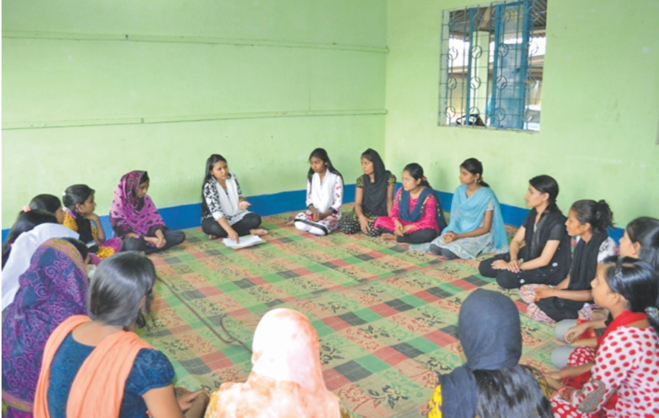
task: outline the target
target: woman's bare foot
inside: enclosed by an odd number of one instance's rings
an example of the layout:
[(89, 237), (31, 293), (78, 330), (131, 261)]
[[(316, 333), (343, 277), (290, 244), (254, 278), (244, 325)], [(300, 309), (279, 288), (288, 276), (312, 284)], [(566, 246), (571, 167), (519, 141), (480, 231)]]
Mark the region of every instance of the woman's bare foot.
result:
[(261, 229), (252, 229), (250, 230), (250, 234), (258, 236), (268, 235), (268, 231), (260, 228)]
[(214, 240), (218, 238), (217, 236), (209, 234), (208, 237), (209, 240)]
[(381, 238), (385, 241), (395, 241), (396, 239), (396, 235), (389, 233), (385, 233), (381, 235)]

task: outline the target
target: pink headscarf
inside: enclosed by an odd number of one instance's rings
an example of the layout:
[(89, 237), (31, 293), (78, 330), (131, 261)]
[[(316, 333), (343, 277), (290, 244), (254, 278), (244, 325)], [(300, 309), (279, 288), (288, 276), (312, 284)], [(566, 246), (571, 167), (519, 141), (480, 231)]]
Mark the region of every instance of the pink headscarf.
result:
[(320, 348), (317, 333), (305, 316), (299, 312), (289, 309), (276, 309), (269, 312), (261, 319), (254, 334), (252, 359), (253, 367), (246, 383), (224, 383), (212, 397), (204, 418), (286, 418), (290, 417), (307, 418), (339, 418), (341, 414), (338, 397), (326, 389), (323, 379), (320, 361)]
[(129, 233), (135, 233), (141, 235), (152, 236), (156, 230), (165, 227), (164, 221), (158, 212), (150, 197), (147, 195), (141, 198), (136, 198), (136, 192), (142, 178), (147, 173), (144, 171), (132, 171), (122, 177), (115, 191), (110, 213), (110, 220), (115, 236), (122, 237)]

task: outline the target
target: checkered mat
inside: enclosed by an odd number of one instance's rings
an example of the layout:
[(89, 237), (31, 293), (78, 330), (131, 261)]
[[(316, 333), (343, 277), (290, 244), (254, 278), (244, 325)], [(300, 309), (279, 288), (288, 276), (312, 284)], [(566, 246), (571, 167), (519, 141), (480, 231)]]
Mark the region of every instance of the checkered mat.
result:
[[(185, 231), (189, 239), (182, 245), (152, 257), (160, 277), (157, 283), (153, 319), (142, 333), (144, 338), (168, 356), (176, 369), (177, 385), (214, 390), (224, 381), (244, 381), (251, 370), (251, 340), (258, 321), (267, 311), (276, 307), (294, 308), (306, 314), (319, 334), (325, 383), (357, 417), (423, 417), (438, 374), (446, 372), (464, 362), (457, 336), (457, 316), (462, 302), (473, 289), (482, 288), (503, 291), (491, 280), (478, 275), (476, 261), (443, 261), (434, 256), (408, 251), (406, 246), (358, 235), (352, 236), (337, 233), (324, 237), (316, 237), (286, 225), (290, 214), (264, 217), (264, 227), (269, 230), (265, 244), (236, 251), (226, 247), (219, 241), (209, 241), (198, 228)], [(552, 327), (531, 320), (522, 314), (524, 349), (522, 362), (546, 371), (554, 343)], [(526, 305), (519, 300), (517, 290), (510, 293), (523, 313)]]

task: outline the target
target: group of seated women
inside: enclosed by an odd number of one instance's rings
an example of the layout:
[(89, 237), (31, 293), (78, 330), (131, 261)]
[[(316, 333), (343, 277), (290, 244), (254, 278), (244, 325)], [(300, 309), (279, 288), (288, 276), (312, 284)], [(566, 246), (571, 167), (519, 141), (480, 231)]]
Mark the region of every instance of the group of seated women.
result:
[[(460, 164), (460, 182), (451, 205), (450, 222), (446, 224), (439, 197), (429, 185), (419, 164), (408, 164), (402, 172), (402, 188), (395, 194), (396, 177), (387, 170), (377, 152), (369, 149), (362, 156), (363, 175), (357, 181), (355, 209), (347, 215), (341, 214), (343, 179), (322, 148), (312, 151), (307, 179), (307, 210), (294, 218), (295, 228), (321, 236), (340, 228), (346, 233), (361, 232), (416, 245), (410, 247), (449, 259), (474, 258), (491, 252), (497, 255), (480, 262), (479, 272), (507, 289), (518, 288), (532, 319), (556, 324), (556, 334), (564, 343), (551, 354), (558, 371), (543, 374), (529, 366), (520, 366), (522, 338), (518, 308), (507, 295), (479, 289), (467, 297), (460, 310), (458, 328), (466, 364), (441, 377), (429, 403), (428, 417), (496, 417), (501, 416), (612, 417), (659, 416), (659, 220), (645, 217), (630, 222), (620, 242), (620, 257), (612, 256), (616, 246), (607, 235), (613, 216), (605, 201), (577, 200), (564, 217), (557, 206), (558, 184), (549, 176), (532, 177), (526, 197), (531, 211), (508, 247), (499, 202), (483, 178), (483, 165), (474, 158)], [(147, 172), (131, 172), (121, 178), (109, 216), (116, 237), (107, 240), (95, 211), (94, 190), (84, 185), (69, 186), (64, 197), (65, 210), (50, 196), (39, 196), (22, 212), (10, 235), (11, 245), (3, 249), (3, 417), (81, 417), (100, 410), (109, 417), (181, 417), (204, 393), (173, 390), (174, 371), (167, 357), (138, 337), (134, 330), (145, 325), (153, 301), (156, 270), (146, 255), (184, 241), (183, 233), (168, 230), (146, 192), (149, 185)], [(276, 309), (264, 315), (254, 335), (251, 373), (245, 383), (224, 382), (212, 395), (205, 417), (342, 417), (351, 415), (323, 383), (318, 335), (304, 314), (288, 309)], [(266, 235), (259, 216), (252, 212), (223, 156), (213, 154), (207, 161), (202, 190), (202, 228), (209, 236), (236, 239), (245, 234)], [(99, 267), (88, 280), (86, 264), (95, 256)], [(573, 256), (569, 236), (579, 238)]]

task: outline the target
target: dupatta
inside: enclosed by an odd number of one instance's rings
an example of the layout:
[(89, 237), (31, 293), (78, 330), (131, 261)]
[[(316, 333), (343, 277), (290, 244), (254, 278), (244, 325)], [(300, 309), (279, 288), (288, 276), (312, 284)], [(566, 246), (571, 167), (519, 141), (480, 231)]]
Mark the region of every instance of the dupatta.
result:
[(420, 194), (414, 207), (410, 211), (410, 192), (400, 188), (399, 207), (399, 217), (409, 223), (416, 223), (422, 218), (427, 198), (430, 196), (434, 197), (436, 202), (436, 219), (440, 232), (446, 227), (446, 223), (443, 211), (439, 197), (435, 190), (429, 187), (424, 187)]
[[(90, 415), (90, 411), (94, 411), (93, 416), (100, 418), (118, 418), (123, 397), (125, 385), (137, 355), (141, 349), (152, 349), (153, 347), (138, 337), (134, 332), (126, 331), (121, 331), (105, 337), (85, 360), (78, 372), (72, 384), (67, 403), (66, 415), (70, 418), (82, 418)], [(47, 397), (50, 378), (50, 370), (55, 354), (66, 337), (70, 333), (79, 325), (91, 321), (89, 317), (82, 315), (78, 315), (69, 318), (57, 327), (49, 339), (44, 350), (43, 362), (36, 390), (34, 406), (34, 418), (49, 418), (48, 401)]]
[(73, 238), (78, 239), (79, 234), (60, 224), (48, 223), (35, 226), (31, 231), (25, 232), (18, 237), (14, 243), (8, 260), (5, 266), (2, 270), (2, 310), (4, 311), (14, 300), (14, 298), (19, 289), (19, 278), (30, 266), (32, 261), (32, 257), (42, 244), (47, 241), (54, 238)]
[(363, 184), (363, 199), (362, 204), (363, 208), (377, 216), (388, 216), (387, 203), (387, 199), (388, 181), (391, 176), (391, 172), (385, 169), (385, 166), (380, 156), (376, 151), (369, 148), (366, 152), (370, 153), (372, 159), (374, 182), (371, 183), (370, 176), (365, 174), (362, 176)]
[(223, 383), (218, 392), (212, 395), (211, 403), (206, 413), (205, 418), (286, 418), (290, 417), (307, 418), (340, 418), (339, 399), (325, 387), (320, 361), (320, 346), (317, 334), (307, 318), (302, 313), (289, 309), (276, 309), (266, 313), (257, 326), (253, 341), (252, 370), (246, 383)]
[(2, 329), (2, 353), (3, 399), (13, 408), (31, 410), (45, 346), (48, 339), (54, 329), (70, 316), (86, 313), (85, 302), (88, 286), (86, 276), (86, 267), (79, 252), (68, 242), (58, 239), (52, 239), (41, 245), (33, 255), (30, 267), (20, 278), (20, 288), (13, 303), (9, 306)]
[[(606, 337), (612, 332), (621, 327), (629, 325), (647, 319), (647, 316), (643, 313), (634, 313), (626, 309), (607, 326), (604, 333), (597, 338), (597, 352), (602, 345)], [(565, 378), (563, 384), (576, 389), (580, 389), (591, 379), (591, 372), (587, 371), (578, 376), (571, 378)], [(604, 406), (605, 409), (613, 410), (617, 401), (617, 394), (613, 393), (607, 401)]]
[(138, 188), (145, 171), (132, 171), (122, 177), (115, 191), (110, 213), (110, 220), (115, 236), (122, 237), (129, 233), (135, 233), (139, 235), (152, 235), (155, 231), (156, 227), (166, 227), (163, 220), (150, 197), (146, 195), (141, 198), (136, 198), (136, 192)]
[(481, 226), (490, 201), (494, 200), (494, 206), (492, 224), (490, 230), (493, 234), (495, 247), (497, 248), (497, 252), (505, 252), (508, 248), (506, 231), (500, 208), (499, 202), (494, 192), (488, 187), (481, 187), (468, 199), (466, 193), (467, 185), (460, 185), (456, 190), (454, 194), (451, 206), (450, 221), (447, 227), (442, 231), (442, 235), (446, 232), (451, 231), (455, 233), (460, 234), (475, 230)]

